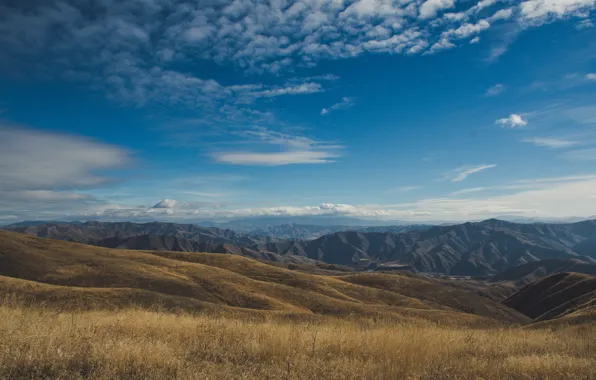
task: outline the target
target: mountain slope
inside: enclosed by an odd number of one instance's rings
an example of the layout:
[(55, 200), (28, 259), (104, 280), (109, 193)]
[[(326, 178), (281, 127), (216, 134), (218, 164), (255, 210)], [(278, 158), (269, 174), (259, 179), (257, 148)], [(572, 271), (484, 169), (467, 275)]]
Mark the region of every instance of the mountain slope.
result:
[[(103, 307), (107, 308), (122, 306), (130, 302), (139, 306), (146, 307), (154, 302), (191, 311), (196, 309), (253, 312), (271, 312), (301, 315), (366, 316), (382, 316), (406, 319), (420, 319), (458, 323), (525, 323), (527, 317), (488, 298), (473, 298), (471, 292), (456, 289), (457, 300), (474, 299), (470, 305), (439, 299), (434, 300), (418, 298), (416, 294), (389, 288), (385, 289), (356, 283), (353, 277), (313, 275), (284, 269), (238, 256), (161, 251), (153, 252), (103, 248), (0, 231), (0, 288), (5, 293), (14, 293), (51, 304)], [(413, 288), (424, 285), (429, 292), (438, 292), (444, 285), (434, 281), (393, 275), (385, 280), (392, 278)], [(474, 308), (479, 301), (483, 307)]]
[(566, 272), (552, 275), (530, 284), (503, 301), (503, 304), (519, 311), (538, 322), (579, 315), (587, 315), (596, 318), (596, 276)]
[(490, 282), (513, 282), (517, 287), (521, 287), (553, 274), (564, 272), (573, 272), (583, 274), (596, 275), (596, 264), (588, 263), (575, 259), (551, 259), (533, 262), (514, 267), (492, 276), (487, 279)]
[[(302, 252), (310, 258), (327, 262), (347, 265), (365, 262), (383, 263), (392, 262), (413, 267), (416, 271), (479, 276), (497, 273), (514, 266), (545, 259), (558, 258), (577, 258), (596, 263), (594, 258), (579, 255), (572, 250), (574, 246), (596, 234), (596, 226), (593, 221), (584, 222), (567, 225), (548, 225), (544, 224), (524, 225), (495, 220), (489, 220), (481, 223), (465, 223), (460, 225), (433, 227), (429, 229), (400, 234), (382, 233), (340, 232), (322, 237), (313, 241), (300, 243), (300, 247), (293, 246), (294, 252)], [(268, 249), (284, 255), (284, 246), (269, 244)]]
[(587, 256), (591, 257), (596, 258), (596, 236), (595, 236), (581, 242), (573, 246), (574, 251), (581, 255)]
[(248, 235), (256, 237), (268, 237), (276, 239), (301, 240), (312, 240), (328, 234), (345, 231), (354, 231), (367, 233), (374, 232), (403, 233), (418, 230), (424, 230), (433, 226), (427, 225), (404, 225), (382, 226), (365, 227), (351, 226), (345, 226), (306, 225), (302, 224), (288, 223), (289, 224), (256, 226), (245, 231)]
[(280, 255), (265, 251), (260, 251), (240, 246), (224, 243), (216, 243), (212, 241), (200, 241), (171, 236), (143, 235), (139, 235), (122, 239), (115, 237), (102, 240), (94, 245), (110, 248), (140, 250), (163, 251), (200, 252), (234, 254), (255, 259), (276, 262), (294, 264), (313, 264), (316, 262), (306, 257), (289, 254), (285, 255)]

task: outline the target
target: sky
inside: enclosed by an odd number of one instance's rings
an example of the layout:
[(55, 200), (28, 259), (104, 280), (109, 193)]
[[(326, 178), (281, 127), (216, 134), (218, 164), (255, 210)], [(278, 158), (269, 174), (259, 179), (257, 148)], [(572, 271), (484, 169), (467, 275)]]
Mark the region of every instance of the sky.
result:
[(407, 222), (475, 220), (501, 216), (536, 218), (590, 217), (596, 215), (596, 26), (596, 0), (266, 0), (46, 0), (18, 1), (0, 1), (0, 225), (25, 220), (157, 220), (183, 222), (259, 216), (342, 216)]

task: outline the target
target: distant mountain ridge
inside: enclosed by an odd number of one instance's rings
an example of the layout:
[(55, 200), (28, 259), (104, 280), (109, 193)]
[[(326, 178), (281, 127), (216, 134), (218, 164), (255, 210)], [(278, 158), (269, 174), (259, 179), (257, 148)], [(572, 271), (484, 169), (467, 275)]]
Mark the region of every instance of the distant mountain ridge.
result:
[(427, 229), (433, 227), (430, 225), (421, 225), (423, 224), (407, 225), (375, 226), (364, 227), (340, 225), (334, 226), (314, 225), (292, 224), (284, 224), (280, 225), (272, 225), (252, 228), (246, 233), (251, 236), (269, 237), (279, 239), (302, 240), (312, 240), (328, 234), (345, 231), (370, 232), (381, 232), (400, 233)]
[(324, 236), (313, 241), (292, 244), (289, 248), (282, 247), (277, 251), (270, 245), (269, 249), (281, 254), (288, 253), (301, 254), (314, 259), (330, 263), (347, 265), (365, 261), (376, 263), (394, 262), (413, 267), (416, 271), (442, 273), (446, 274), (479, 276), (496, 273), (511, 267), (540, 260), (554, 258), (574, 258), (589, 262), (596, 262), (596, 251), (591, 255), (580, 255), (573, 251), (573, 247), (596, 235), (596, 221), (588, 221), (571, 224), (518, 224), (492, 219), (484, 222), (435, 227), (425, 230), (398, 234), (382, 233), (340, 232)]
[[(246, 236), (261, 241), (265, 238), (293, 240), (312, 240), (328, 234), (344, 231), (377, 232), (386, 232), (399, 233), (431, 228), (432, 225), (421, 224), (405, 225), (372, 226), (360, 225), (326, 225), (291, 223), (275, 224), (259, 223), (253, 224), (249, 221), (241, 221), (222, 224), (215, 224), (207, 221), (205, 225), (199, 224), (186, 224), (153, 222), (147, 223), (117, 222), (80, 222), (74, 221), (70, 222), (60, 221), (24, 221), (8, 225), (0, 228), (11, 230), (48, 225), (80, 225), (90, 227), (97, 226), (101, 223), (115, 223), (115, 229), (123, 230), (117, 226), (137, 225), (147, 229), (147, 234), (155, 234), (164, 233), (169, 236), (173, 234), (188, 237), (194, 238), (193, 233), (200, 232), (206, 234), (228, 237), (232, 236)], [(167, 230), (156, 228), (156, 224), (164, 226), (172, 226), (178, 231)]]
[(289, 263), (311, 263), (315, 261), (305, 257), (294, 257), (290, 254), (281, 256), (275, 253), (265, 251), (263, 247), (272, 240), (266, 237), (253, 237), (230, 230), (211, 227), (201, 227), (197, 225), (153, 222), (141, 224), (128, 222), (95, 222), (91, 221), (82, 223), (54, 223), (27, 225), (20, 224), (4, 227), (8, 230), (36, 236), (113, 248), (144, 250), (158, 250), (192, 252), (225, 253), (232, 253), (258, 259)]
[[(403, 226), (389, 227), (368, 227), (363, 230), (334, 232), (313, 240), (285, 239), (239, 233), (232, 230), (186, 224), (162, 223), (157, 222), (141, 224), (129, 223), (88, 222), (77, 224), (49, 224), (45, 225), (5, 227), (10, 230), (38, 236), (104, 246), (137, 249), (170, 250), (201, 250), (205, 252), (220, 252), (223, 247), (243, 255), (283, 261), (287, 259), (315, 261), (373, 270), (377, 265), (390, 263), (411, 267), (414, 271), (467, 276), (483, 276), (492, 275), (516, 266), (547, 259), (574, 259), (589, 263), (596, 263), (596, 252), (591, 252), (589, 248), (596, 237), (596, 220), (565, 224), (549, 224), (545, 223), (521, 224), (492, 219), (482, 222), (433, 227), (402, 232), (385, 232)], [(574, 251), (575, 247), (581, 247), (581, 253)]]

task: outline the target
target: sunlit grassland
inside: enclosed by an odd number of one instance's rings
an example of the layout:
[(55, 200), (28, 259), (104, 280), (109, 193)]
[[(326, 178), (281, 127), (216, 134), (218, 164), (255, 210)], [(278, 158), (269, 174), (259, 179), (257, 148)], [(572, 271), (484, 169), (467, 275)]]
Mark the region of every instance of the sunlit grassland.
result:
[(556, 331), (527, 328), (498, 328), (476, 329), (444, 326), (423, 321), (402, 323), (367, 319), (352, 321), (329, 318), (311, 321), (292, 320), (274, 317), (248, 321), (242, 318), (176, 314), (135, 309), (112, 311), (63, 311), (6, 304), (0, 308), (0, 379), (297, 379), (596, 379), (596, 329), (585, 325), (583, 329), (561, 328)]

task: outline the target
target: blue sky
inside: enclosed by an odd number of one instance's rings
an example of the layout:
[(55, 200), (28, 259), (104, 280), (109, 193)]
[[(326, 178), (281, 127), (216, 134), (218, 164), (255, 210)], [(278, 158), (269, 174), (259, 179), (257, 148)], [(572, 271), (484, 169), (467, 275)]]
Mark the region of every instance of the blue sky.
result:
[(544, 218), (596, 216), (596, 30), (593, 26), (596, 0), (335, 0), (331, 1), (177, 0), (62, 0), (0, 5), (0, 174), (0, 224), (26, 219), (79, 219), (192, 221), (265, 215), (337, 215), (404, 221), (474, 220), (503, 215)]

